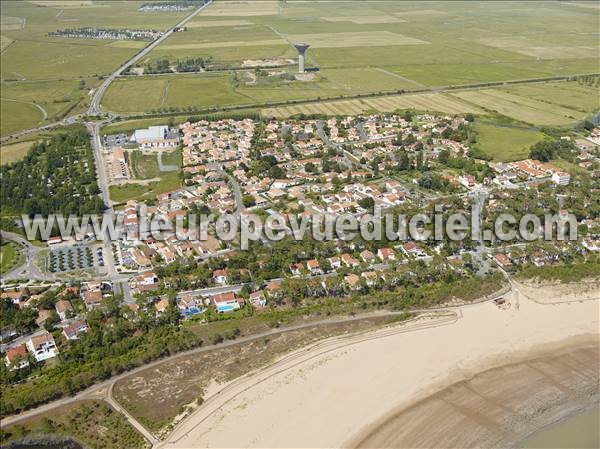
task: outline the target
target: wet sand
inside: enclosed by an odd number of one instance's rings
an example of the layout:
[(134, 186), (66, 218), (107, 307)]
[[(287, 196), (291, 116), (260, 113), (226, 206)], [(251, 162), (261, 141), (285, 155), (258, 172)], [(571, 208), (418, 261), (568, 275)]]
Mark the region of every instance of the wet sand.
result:
[[(504, 311), (491, 302), (461, 307), (455, 319), (433, 320), (419, 326), (414, 323), (374, 332), (353, 340), (333, 339), (305, 349), (266, 368), (214, 390), (202, 406), (182, 422), (161, 446), (170, 448), (225, 447), (314, 448), (364, 445), (374, 447), (490, 447), (499, 443), (510, 446), (544, 425), (583, 408), (584, 404), (598, 399), (598, 371), (600, 292), (594, 288), (574, 301), (561, 303), (532, 288), (525, 294), (506, 294), (512, 306)], [(410, 431), (422, 428), (422, 436)]]
[(599, 381), (600, 351), (597, 336), (573, 338), (558, 347), (546, 347), (530, 353), (521, 361), (482, 372), (470, 379), (456, 383), (406, 409), (392, 412), (353, 441), (349, 446), (369, 448), (431, 448), (435, 447), (472, 448), (496, 448), (513, 447), (533, 432), (560, 421), (571, 415), (582, 412), (600, 400)]

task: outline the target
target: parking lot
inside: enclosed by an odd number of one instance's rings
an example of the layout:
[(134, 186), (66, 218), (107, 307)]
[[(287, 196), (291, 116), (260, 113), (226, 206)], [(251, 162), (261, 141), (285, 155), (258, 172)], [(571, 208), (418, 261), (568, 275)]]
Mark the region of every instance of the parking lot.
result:
[(77, 245), (51, 249), (47, 259), (47, 268), (49, 272), (56, 273), (81, 270), (94, 270), (98, 268), (104, 267), (104, 255), (101, 247), (94, 248), (89, 246)]
[(125, 146), (129, 143), (129, 139), (126, 134), (120, 133), (122, 134), (104, 135), (103, 138), (103, 144), (106, 148), (121, 147)]

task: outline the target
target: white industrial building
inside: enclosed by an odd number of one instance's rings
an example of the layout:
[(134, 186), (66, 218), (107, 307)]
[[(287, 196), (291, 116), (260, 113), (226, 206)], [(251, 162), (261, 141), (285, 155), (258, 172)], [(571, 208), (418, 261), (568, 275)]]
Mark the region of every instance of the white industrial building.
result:
[(148, 128), (136, 130), (129, 140), (136, 143), (141, 150), (155, 150), (168, 149), (177, 147), (179, 140), (179, 134), (178, 130), (170, 130), (168, 126), (152, 126)]

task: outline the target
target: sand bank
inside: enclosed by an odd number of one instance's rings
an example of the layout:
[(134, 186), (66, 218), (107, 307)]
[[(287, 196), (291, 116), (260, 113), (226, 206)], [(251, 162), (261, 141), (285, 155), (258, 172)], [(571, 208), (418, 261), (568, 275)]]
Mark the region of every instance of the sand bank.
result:
[[(557, 398), (572, 389), (573, 405), (592, 400), (597, 391), (586, 387), (598, 371), (590, 367), (599, 348), (599, 300), (583, 300), (600, 296), (596, 289), (578, 301), (548, 305), (535, 302), (535, 291), (528, 291), (526, 296), (516, 293), (506, 295), (512, 306), (504, 311), (491, 302), (463, 307), (454, 315), (423, 320), (354, 337), (331, 339), (293, 354), (257, 373), (243, 377), (214, 392), (200, 408), (180, 424), (162, 446), (172, 448), (215, 447), (338, 447), (370, 442), (369, 436), (380, 435), (384, 425), (401, 416), (405, 409), (457, 382), (463, 382), (462, 386), (449, 392), (457, 406), (438, 411), (449, 419), (455, 433), (487, 435), (486, 430), (495, 436), (480, 441), (498, 441), (504, 438), (500, 417), (505, 409), (513, 411), (520, 421), (531, 421), (522, 427), (526, 433), (546, 421), (533, 419), (550, 404), (559, 404)], [(538, 358), (557, 350), (568, 350), (565, 344), (574, 345), (583, 352), (562, 363), (562, 371), (547, 359), (529, 366), (522, 360)], [(493, 374), (510, 377), (511, 381), (498, 385), (491, 374), (475, 379), (475, 374), (508, 364), (514, 366)], [(500, 420), (496, 424), (478, 408), (488, 406), (498, 393), (506, 403), (498, 402), (491, 412)], [(537, 399), (532, 409), (517, 413), (520, 397), (534, 394)], [(397, 434), (391, 432), (386, 440), (373, 443), (381, 448), (388, 441), (393, 445)], [(540, 384), (539, 391), (531, 388), (531, 375)], [(431, 429), (433, 421), (420, 413)], [(423, 425), (417, 420), (407, 426)]]

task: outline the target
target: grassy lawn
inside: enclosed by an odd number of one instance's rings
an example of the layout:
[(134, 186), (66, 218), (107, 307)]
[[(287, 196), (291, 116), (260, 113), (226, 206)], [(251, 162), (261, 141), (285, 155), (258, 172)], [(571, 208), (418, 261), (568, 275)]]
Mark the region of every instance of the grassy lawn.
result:
[(70, 404), (36, 416), (15, 425), (3, 427), (2, 445), (8, 442), (18, 440), (24, 437), (33, 437), (37, 435), (53, 435), (59, 437), (72, 437), (91, 449), (125, 449), (142, 448), (146, 446), (145, 439), (134, 428), (130, 426), (125, 417), (101, 401), (80, 401), (74, 404)]
[(158, 164), (156, 154), (143, 154), (140, 150), (135, 150), (129, 153), (129, 159), (132, 171), (136, 179), (150, 179), (160, 177), (161, 173)]
[(176, 150), (168, 153), (163, 153), (162, 157), (162, 161), (164, 165), (174, 165), (180, 167), (181, 167), (183, 163), (182, 158), (182, 153), (180, 150)]
[(181, 187), (181, 180), (177, 172), (173, 172), (169, 173), (165, 173), (161, 175), (161, 180), (156, 182), (151, 182), (145, 185), (139, 184), (127, 184), (116, 186), (110, 186), (110, 195), (112, 200), (118, 203), (125, 202), (132, 199), (141, 200), (147, 200), (154, 199), (159, 194), (175, 190)]
[(543, 139), (544, 135), (536, 129), (523, 128), (507, 125), (500, 125), (490, 121), (478, 120), (475, 126), (477, 133), (477, 147), (484, 153), (490, 156), (497, 161), (511, 161), (526, 158), (528, 154), (530, 146)]
[(0, 273), (4, 273), (18, 266), (22, 259), (22, 254), (20, 246), (12, 242), (5, 242), (0, 247)]

